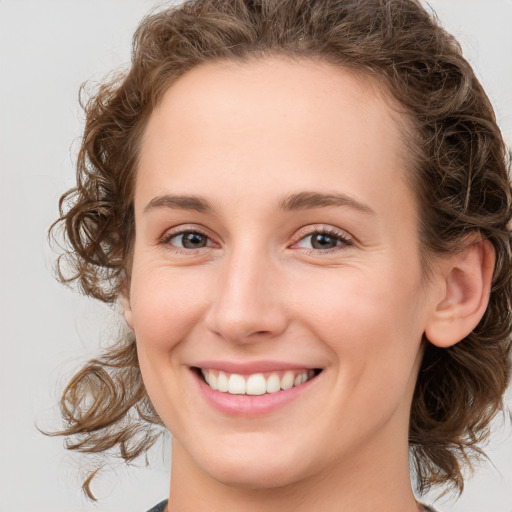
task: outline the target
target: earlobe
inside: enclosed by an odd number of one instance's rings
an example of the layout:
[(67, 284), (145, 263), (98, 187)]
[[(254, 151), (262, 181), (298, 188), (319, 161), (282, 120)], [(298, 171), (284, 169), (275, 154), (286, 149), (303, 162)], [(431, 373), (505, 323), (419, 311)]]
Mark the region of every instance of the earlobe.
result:
[(495, 253), (492, 245), (489, 241), (481, 239), (467, 245), (462, 251), (448, 258), (441, 263), (443, 279), (443, 297), (435, 304), (425, 329), (425, 336), (433, 344), (440, 347), (449, 347), (464, 339), (478, 324), (483, 316), (488, 305), (495, 260)]
[(133, 316), (131, 308), (131, 303), (129, 297), (129, 292), (130, 291), (126, 290), (122, 292), (120, 300), (121, 306), (126, 322), (130, 329), (134, 330)]

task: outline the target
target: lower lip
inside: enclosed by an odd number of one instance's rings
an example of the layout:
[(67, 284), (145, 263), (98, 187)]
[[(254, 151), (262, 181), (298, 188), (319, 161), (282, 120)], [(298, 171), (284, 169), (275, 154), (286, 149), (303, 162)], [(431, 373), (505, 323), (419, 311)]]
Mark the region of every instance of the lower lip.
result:
[(227, 415), (246, 417), (264, 415), (271, 413), (281, 408), (294, 401), (310, 388), (313, 383), (317, 380), (318, 376), (316, 376), (302, 384), (286, 390), (260, 395), (239, 395), (220, 392), (212, 389), (202, 380), (194, 369), (191, 369), (193, 373), (201, 391), (207, 402), (219, 411)]

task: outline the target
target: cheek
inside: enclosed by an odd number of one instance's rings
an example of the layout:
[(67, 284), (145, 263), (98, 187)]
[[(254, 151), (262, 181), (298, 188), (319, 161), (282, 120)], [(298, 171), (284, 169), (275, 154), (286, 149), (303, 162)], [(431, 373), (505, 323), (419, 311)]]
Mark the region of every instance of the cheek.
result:
[(423, 329), (420, 300), (420, 277), (415, 274), (389, 270), (384, 272), (385, 267), (377, 265), (373, 268), (381, 268), (381, 273), (372, 272), (367, 269), (344, 269), (337, 274), (333, 272), (327, 280), (317, 279), (308, 281), (307, 292), (296, 303), (296, 311), (304, 311), (304, 318), (309, 323), (308, 328), (332, 350), (341, 365), (351, 363), (350, 371), (355, 379), (356, 374), (376, 365), (404, 366), (404, 358), (410, 363), (415, 357)]
[(168, 351), (191, 331), (203, 314), (206, 307), (205, 294), (205, 284), (196, 273), (190, 272), (174, 272), (168, 268), (161, 268), (139, 273), (134, 272), (132, 279), (131, 296), (131, 305), (134, 329), (138, 344), (143, 345), (148, 349), (160, 351)]
[(196, 327), (204, 314), (205, 304), (205, 283), (191, 272), (175, 271), (165, 266), (153, 267), (142, 262), (139, 267), (134, 266), (131, 283), (130, 298), (140, 368), (145, 387), (153, 405), (166, 425), (176, 425), (188, 405), (179, 398), (187, 395), (181, 380), (176, 378), (183, 370), (181, 361), (182, 341), (187, 339)]
[(417, 315), (417, 298), (412, 285), (413, 281), (389, 279), (375, 275), (364, 279), (360, 276), (346, 277), (337, 287), (335, 282), (324, 289), (313, 289), (308, 301), (311, 321), (311, 330), (315, 330), (315, 334), (331, 351), (334, 363), (336, 392), (327, 407), (336, 418), (332, 424), (343, 422), (346, 417), (352, 418), (350, 428), (364, 432), (370, 424), (378, 425), (388, 420), (401, 404), (407, 404), (413, 390), (416, 378), (415, 369), (421, 341), (422, 326)]

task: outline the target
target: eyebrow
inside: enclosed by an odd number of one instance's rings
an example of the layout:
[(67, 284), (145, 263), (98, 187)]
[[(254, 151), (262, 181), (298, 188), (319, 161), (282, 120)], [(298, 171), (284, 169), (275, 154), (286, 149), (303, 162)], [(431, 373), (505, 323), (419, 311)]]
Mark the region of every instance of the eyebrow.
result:
[(332, 193), (328, 194), (316, 192), (299, 192), (301, 193), (292, 194), (286, 197), (280, 204), (279, 209), (285, 211), (293, 211), (310, 209), (322, 207), (335, 206), (349, 207), (362, 213), (376, 215), (375, 211), (365, 204), (348, 195), (339, 193)]
[[(331, 206), (348, 207), (365, 214), (375, 215), (375, 212), (367, 205), (346, 194), (336, 193), (331, 193), (327, 194), (323, 193), (306, 191), (288, 195), (279, 204), (278, 211), (297, 211)], [(154, 209), (163, 207), (167, 208), (194, 211), (201, 213), (209, 213), (214, 211), (214, 209), (208, 200), (200, 196), (178, 195), (167, 194), (155, 197), (144, 207), (144, 213)]]
[(190, 196), (165, 194), (163, 195), (154, 197), (144, 208), (144, 214), (151, 210), (164, 207), (168, 208), (186, 210), (196, 211), (200, 213), (208, 213), (214, 210), (211, 205), (205, 198), (197, 196)]

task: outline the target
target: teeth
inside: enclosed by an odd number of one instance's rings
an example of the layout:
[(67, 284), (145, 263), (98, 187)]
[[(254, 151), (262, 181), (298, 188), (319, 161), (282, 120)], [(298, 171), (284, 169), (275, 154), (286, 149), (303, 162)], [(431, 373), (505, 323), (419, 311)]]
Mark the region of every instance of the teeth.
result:
[(283, 390), (290, 389), (294, 384), (294, 376), (293, 372), (289, 371), (287, 371), (281, 380), (281, 387)]
[(219, 372), (217, 380), (217, 387), (218, 391), (224, 392), (228, 392), (228, 380), (227, 375), (223, 372)]
[(276, 373), (274, 373), (270, 375), (266, 381), (265, 391), (268, 393), (274, 393), (281, 390), (281, 383), (279, 377)]
[(264, 376), (260, 373), (261, 374), (254, 374), (249, 376), (246, 383), (246, 394), (253, 395), (261, 395), (267, 393), (267, 383)]
[(246, 394), (246, 388), (245, 379), (241, 375), (235, 374), (231, 374), (228, 381), (228, 394)]
[(287, 371), (283, 373), (274, 372), (266, 374), (258, 373), (245, 376), (238, 374), (228, 374), (222, 371), (203, 369), (201, 371), (204, 378), (208, 385), (213, 389), (225, 393), (241, 395), (245, 394), (250, 395), (262, 395), (266, 393), (275, 393), (281, 390), (286, 390), (304, 383), (314, 376), (314, 370), (292, 371)]
[(219, 389), (218, 388), (218, 378), (213, 372), (209, 372), (209, 379), (208, 383), (211, 388), (215, 390)]

